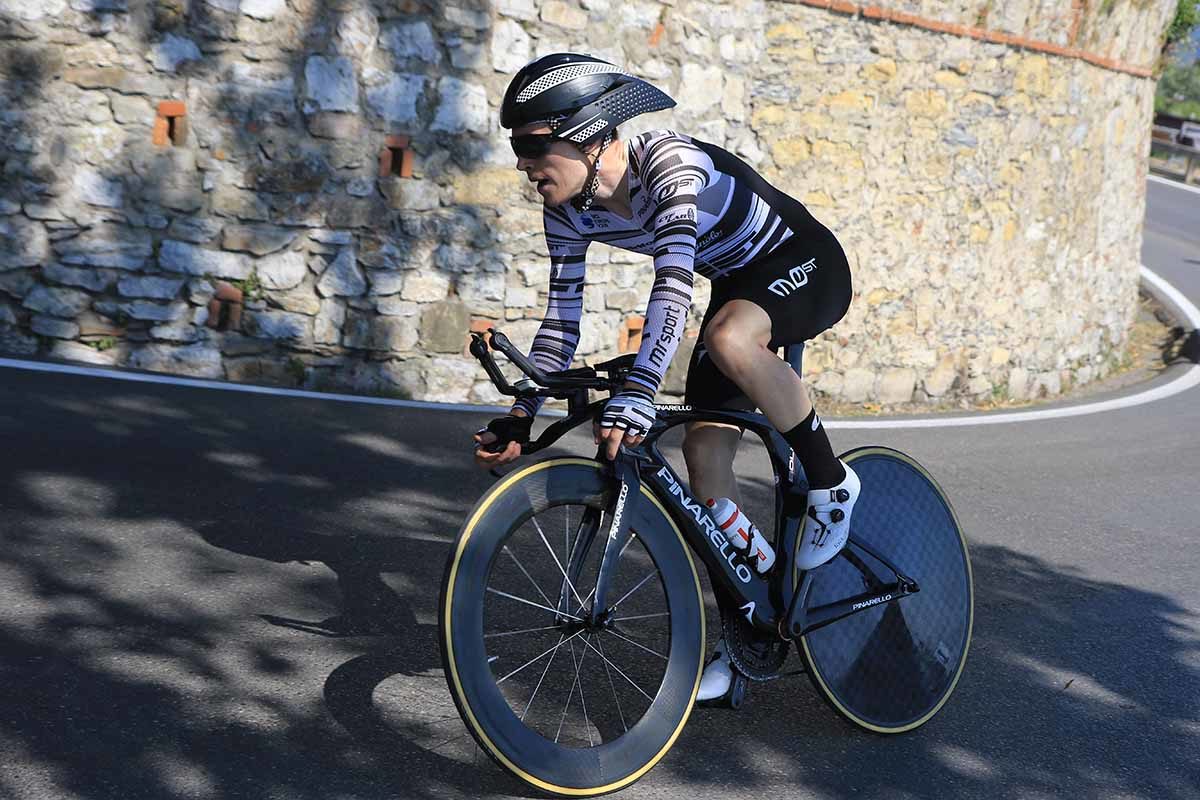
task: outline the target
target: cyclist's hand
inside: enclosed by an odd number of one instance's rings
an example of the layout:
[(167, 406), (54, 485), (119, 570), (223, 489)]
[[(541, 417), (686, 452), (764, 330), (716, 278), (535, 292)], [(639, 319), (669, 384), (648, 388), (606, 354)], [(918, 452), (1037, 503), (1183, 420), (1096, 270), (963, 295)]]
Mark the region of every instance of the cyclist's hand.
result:
[[(490, 421), (487, 427), (476, 432), (473, 438), (475, 443), (475, 460), (477, 465), (486, 469), (511, 463), (522, 454), (522, 445), (528, 442), (533, 419), (519, 414), (513, 414)], [(503, 439), (506, 445), (497, 452), (489, 452), (488, 447), (494, 445)]]
[(621, 444), (631, 447), (640, 444), (644, 439), (655, 419), (655, 411), (652, 399), (644, 390), (633, 390), (627, 388), (613, 396), (606, 405), (599, 421), (599, 429), (596, 444), (605, 443), (607, 459), (611, 460), (615, 458)]

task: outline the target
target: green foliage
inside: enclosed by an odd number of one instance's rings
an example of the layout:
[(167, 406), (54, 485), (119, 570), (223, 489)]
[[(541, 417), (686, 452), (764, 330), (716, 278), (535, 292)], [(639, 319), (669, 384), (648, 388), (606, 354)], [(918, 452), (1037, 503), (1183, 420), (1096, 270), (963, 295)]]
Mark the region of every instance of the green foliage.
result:
[(1155, 101), (1155, 111), (1189, 119), (1200, 120), (1200, 62), (1188, 65), (1176, 62), (1169, 65), (1165, 68), (1157, 86)]
[(243, 302), (262, 299), (264, 292), (262, 284), (256, 270), (243, 280), (231, 280), (227, 282), (239, 289), (243, 294)]
[(1166, 44), (1169, 45), (1184, 39), (1188, 37), (1195, 26), (1200, 23), (1200, 5), (1194, 0), (1179, 0), (1173, 20), (1166, 32)]
[(109, 336), (101, 339), (95, 343), (95, 349), (101, 352), (109, 350), (116, 346), (117, 342), (116, 338)]

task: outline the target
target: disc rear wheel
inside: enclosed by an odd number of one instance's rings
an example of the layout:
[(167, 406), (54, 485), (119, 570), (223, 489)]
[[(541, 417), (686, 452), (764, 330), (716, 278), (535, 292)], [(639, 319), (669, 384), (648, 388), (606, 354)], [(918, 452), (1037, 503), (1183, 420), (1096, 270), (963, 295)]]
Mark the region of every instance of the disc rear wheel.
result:
[(851, 517), (851, 540), (843, 554), (815, 571), (807, 606), (814, 608), (877, 589), (896, 578), (888, 567), (855, 543), (862, 543), (918, 583), (919, 592), (881, 603), (811, 632), (798, 639), (798, 649), (816, 690), (837, 712), (856, 725), (880, 733), (897, 733), (914, 729), (934, 716), (953, 692), (965, 664), (973, 622), (973, 581), (966, 543), (948, 499), (927, 471), (907, 455), (887, 448), (871, 447), (852, 451), (842, 457), (857, 473), (863, 486)]

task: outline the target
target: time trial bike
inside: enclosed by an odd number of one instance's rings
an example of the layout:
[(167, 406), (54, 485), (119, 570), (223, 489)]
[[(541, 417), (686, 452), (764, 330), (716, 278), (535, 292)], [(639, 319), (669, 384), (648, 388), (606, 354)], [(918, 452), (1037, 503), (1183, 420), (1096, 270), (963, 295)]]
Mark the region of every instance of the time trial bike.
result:
[[(792, 451), (762, 415), (752, 413), (659, 404), (657, 421), (640, 446), (621, 449), (616, 459), (556, 457), (526, 466), (503, 477), (474, 506), (452, 548), (443, 578), (439, 613), (440, 643), (447, 684), (465, 725), (483, 750), (505, 769), (535, 788), (561, 796), (589, 796), (622, 789), (643, 776), (669, 751), (690, 715), (706, 660), (705, 605), (695, 557), (708, 569), (721, 611), (721, 627), (736, 671), (728, 702), (739, 706), (748, 681), (777, 678), (793, 643), (815, 690), (842, 718), (880, 735), (907, 732), (928, 722), (950, 697), (963, 670), (973, 629), (973, 583), (967, 545), (950, 502), (931, 475), (910, 456), (882, 446), (861, 447), (842, 455), (862, 480), (847, 545), (836, 558), (811, 571), (793, 566), (806, 507), (807, 484)], [(775, 477), (775, 567), (761, 576), (728, 542), (705, 505), (693, 497), (660, 451), (659, 437), (674, 426), (695, 421), (723, 422), (754, 432), (765, 443)], [(567, 399), (568, 416), (551, 424), (522, 451), (534, 454), (601, 413), (605, 399), (589, 402), (589, 393), (619, 390), (634, 360), (630, 355), (590, 367), (545, 374), (501, 333), (493, 330), (489, 342), (527, 376), (510, 386), (482, 334), (473, 334), (471, 351), (504, 395)]]

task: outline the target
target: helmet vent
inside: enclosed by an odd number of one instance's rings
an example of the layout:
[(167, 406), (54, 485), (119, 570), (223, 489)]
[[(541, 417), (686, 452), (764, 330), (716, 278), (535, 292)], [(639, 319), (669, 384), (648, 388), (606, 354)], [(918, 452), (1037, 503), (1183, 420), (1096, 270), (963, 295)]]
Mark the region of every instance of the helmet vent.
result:
[(517, 97), (517, 103), (523, 103), (529, 101), (538, 95), (563, 83), (582, 76), (609, 73), (625, 75), (625, 71), (613, 65), (604, 63), (588, 63), (586, 64), (574, 64), (551, 71), (535, 80), (521, 91)]

